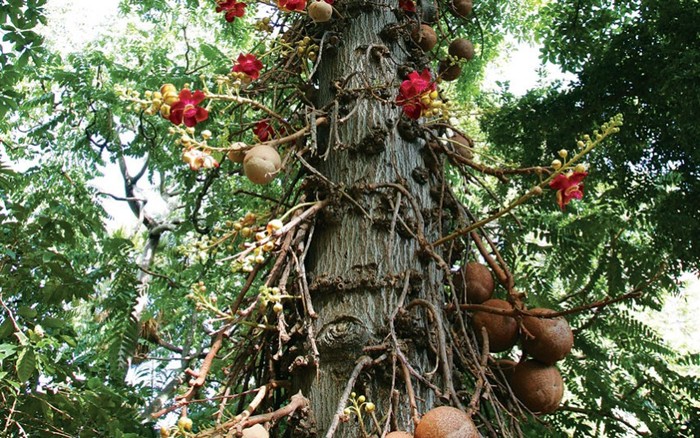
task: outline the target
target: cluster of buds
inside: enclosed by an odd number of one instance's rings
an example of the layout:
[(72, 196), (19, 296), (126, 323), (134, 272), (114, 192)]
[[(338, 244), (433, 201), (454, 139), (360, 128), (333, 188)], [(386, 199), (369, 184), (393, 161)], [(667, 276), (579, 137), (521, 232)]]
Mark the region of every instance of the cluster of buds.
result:
[(271, 24), (271, 18), (269, 17), (264, 17), (256, 22), (254, 26), (256, 30), (262, 32), (266, 33), (270, 33), (273, 31), (273, 27)]
[[(566, 149), (562, 149), (558, 151), (558, 156), (562, 159), (556, 159), (552, 161), (551, 166), (555, 171), (561, 169), (565, 162), (566, 164), (569, 153)], [(579, 163), (574, 167), (573, 171), (576, 173), (587, 172), (588, 166), (583, 163)]]
[[(219, 247), (223, 247), (226, 242), (225, 249), (232, 252), (235, 248), (233, 241), (233, 239), (239, 235), (246, 239), (250, 238), (254, 233), (253, 227), (256, 220), (256, 216), (254, 213), (248, 212), (240, 219), (235, 221), (227, 220), (223, 225), (214, 227), (214, 233), (221, 234), (215, 241), (211, 243), (210, 248), (215, 249)], [(245, 249), (244, 245), (239, 249)]]
[(300, 40), (296, 44), (296, 52), (300, 57), (304, 57), (313, 62), (315, 62), (319, 51), (319, 47), (311, 38), (307, 36)]
[(376, 407), (374, 403), (367, 401), (365, 396), (361, 395), (357, 396), (355, 392), (350, 393), (350, 406), (346, 407), (343, 412), (345, 416), (349, 416), (353, 413), (357, 415), (361, 418), (362, 416), (362, 412), (372, 413), (375, 411)]
[(448, 121), (450, 114), (450, 109), (451, 105), (450, 102), (446, 102), (441, 99), (437, 90), (433, 90), (428, 94), (421, 97), (421, 102), (424, 106), (422, 113), (422, 117), (436, 117), (438, 116)]
[(151, 92), (153, 91), (146, 91), (144, 95), (146, 99), (150, 99), (150, 105), (143, 111), (148, 115), (154, 115), (160, 113), (162, 117), (168, 119), (170, 116), (170, 110), (173, 104), (179, 101), (179, 92), (173, 84), (164, 84), (159, 91)]
[(273, 309), (275, 313), (279, 313), (283, 311), (284, 308), (282, 302), (281, 302), (283, 298), (288, 298), (291, 296), (283, 295), (279, 287), (269, 287), (264, 285), (259, 288), (259, 293), (258, 302), (260, 307), (260, 311), (263, 312), (265, 311), (269, 303), (273, 303)]
[[(247, 227), (241, 230), (241, 236), (247, 237), (253, 234), (255, 242), (248, 242), (244, 244), (247, 251), (244, 251), (245, 256), (236, 260), (232, 266), (233, 270), (241, 270), (245, 272), (250, 272), (254, 269), (254, 265), (263, 263), (266, 260), (264, 254), (272, 251), (275, 247), (275, 238), (274, 233), (283, 227), (283, 222), (278, 219), (273, 219), (266, 225), (265, 229), (253, 233), (251, 229)], [(250, 231), (244, 232), (246, 228)]]
[[(133, 111), (142, 111), (147, 109), (150, 105), (150, 101), (141, 99), (141, 96), (139, 92), (135, 90), (130, 88), (126, 88), (120, 85), (115, 85), (115, 93), (121, 98), (125, 100), (133, 102)], [(146, 91), (146, 99), (150, 99), (150, 92)]]

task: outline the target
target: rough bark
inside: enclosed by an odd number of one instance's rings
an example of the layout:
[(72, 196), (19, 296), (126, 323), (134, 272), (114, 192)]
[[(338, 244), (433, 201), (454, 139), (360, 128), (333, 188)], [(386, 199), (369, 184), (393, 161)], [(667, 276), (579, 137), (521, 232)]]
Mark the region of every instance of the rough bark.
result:
[[(392, 342), (389, 336), (389, 319), (396, 309), (406, 275), (412, 274), (411, 288), (406, 301), (431, 295), (442, 282), (440, 271), (421, 254), (420, 244), (410, 233), (424, 233), (434, 239), (436, 226), (429, 217), (432, 205), (428, 184), (418, 184), (411, 175), (425, 168), (422, 152), (425, 148), (423, 140), (405, 142), (396, 128), (402, 112), (392, 103), (401, 80), (398, 65), (405, 62), (407, 55), (404, 40), (385, 41), (379, 36), (385, 26), (398, 22), (394, 12), (380, 2), (365, 5), (363, 10), (350, 11), (351, 16), (342, 22), (339, 45), (336, 50), (325, 50), (318, 73), (320, 106), (339, 100), (339, 118), (349, 114), (347, 121), (337, 126), (337, 138), (332, 128), (319, 136), (319, 153), (325, 154), (315, 165), (336, 187), (328, 191), (334, 202), (317, 221), (307, 268), (314, 307), (318, 315), (314, 325), (320, 356), (320, 366), (309, 373), (309, 396), (320, 436), (325, 436), (349, 377), (364, 347)], [(390, 349), (386, 360), (364, 372), (354, 388), (376, 404), (379, 419), (387, 413), (391, 402), (392, 372), (399, 395), (398, 411), (393, 413), (400, 428), (412, 431), (411, 414), (400, 368), (392, 370), (392, 353)], [(410, 364), (419, 371), (430, 372), (436, 361), (426, 353), (427, 325), (414, 311), (415, 322), (408, 331), (397, 330)], [(359, 428), (354, 418), (339, 427), (334, 437), (359, 437)], [(434, 403), (434, 393), (416, 387), (420, 411)], [(416, 202), (395, 187), (376, 187), (386, 183), (402, 185)], [(384, 102), (369, 93), (368, 86), (376, 86), (374, 94), (384, 96)], [(414, 205), (420, 206), (421, 212), (415, 212)]]

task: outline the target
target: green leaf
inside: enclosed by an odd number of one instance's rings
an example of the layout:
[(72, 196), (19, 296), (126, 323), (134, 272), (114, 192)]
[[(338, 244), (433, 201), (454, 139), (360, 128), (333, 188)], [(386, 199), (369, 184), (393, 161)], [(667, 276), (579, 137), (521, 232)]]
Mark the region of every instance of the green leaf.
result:
[(34, 373), (36, 369), (36, 358), (33, 349), (29, 348), (24, 348), (20, 353), (16, 365), (16, 369), (18, 378), (20, 383), (24, 383), (28, 381)]
[(10, 319), (6, 318), (0, 325), (0, 339), (3, 339), (9, 337), (14, 331), (14, 327)]
[(11, 344), (0, 344), (0, 362), (1, 362), (5, 359), (12, 356), (15, 352), (16, 350), (16, 346)]
[(27, 306), (22, 306), (18, 309), (17, 314), (20, 316), (26, 319), (32, 319), (36, 317), (37, 315), (37, 311)]

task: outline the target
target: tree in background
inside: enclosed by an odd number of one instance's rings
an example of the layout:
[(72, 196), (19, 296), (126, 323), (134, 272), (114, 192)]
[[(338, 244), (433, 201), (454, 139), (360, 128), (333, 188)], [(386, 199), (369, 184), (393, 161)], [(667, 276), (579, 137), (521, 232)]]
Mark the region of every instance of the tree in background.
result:
[[(573, 144), (554, 166), (539, 165), (551, 155), (542, 151), (525, 168), (502, 164), (520, 161), (517, 147), (485, 152), (458, 127), (472, 103), (450, 97), (472, 93), (501, 36), (495, 29), (519, 29), (531, 10), (485, 1), (471, 7), (471, 2), (399, 3), (281, 1), (269, 6), (227, 2), (123, 2), (153, 25), (147, 32), (133, 27), (114, 43), (93, 46), (64, 60), (48, 54), (46, 63), (28, 68), (21, 118), (5, 139), (8, 156), (38, 161), (32, 171), (4, 177), (1, 348), (4, 421), (14, 434), (145, 435), (139, 421), (178, 415), (177, 426), (163, 426), (161, 435), (224, 436), (242, 431), (285, 436), (371, 436), (394, 430), (412, 431), (450, 424), (442, 415), (455, 415), (463, 436), (559, 436), (563, 434), (689, 433), (697, 390), (671, 366), (679, 357), (619, 306), (658, 306), (661, 289), (649, 285), (660, 277), (657, 260), (638, 262), (632, 252), (644, 248), (643, 230), (583, 239), (587, 227), (571, 202), (563, 214), (545, 190), (552, 187), (562, 206), (583, 193), (581, 159), (619, 128), (619, 118), (602, 126), (589, 140), (576, 131), (559, 144)], [(101, 224), (100, 196), (123, 201), (147, 230), (140, 236), (108, 235)], [(101, 193), (88, 185), (105, 161), (119, 166), (124, 192)], [(558, 326), (564, 341), (561, 354), (543, 353), (532, 343), (548, 337), (537, 327)], [(153, 213), (139, 189), (147, 179), (168, 203), (166, 212)], [(526, 383), (548, 378), (556, 390), (542, 401)], [(574, 351), (567, 355), (568, 323), (554, 314), (532, 308), (561, 309), (576, 333)], [(531, 359), (515, 365), (520, 349), (510, 350), (518, 338)], [(556, 362), (571, 393), (560, 408), (561, 386)], [(136, 378), (137, 391), (123, 385), (127, 368)], [(490, 299), (495, 277), (499, 301)], [(601, 112), (588, 126), (614, 113)], [(591, 209), (613, 209), (596, 201)], [(459, 409), (430, 410), (439, 404)]]

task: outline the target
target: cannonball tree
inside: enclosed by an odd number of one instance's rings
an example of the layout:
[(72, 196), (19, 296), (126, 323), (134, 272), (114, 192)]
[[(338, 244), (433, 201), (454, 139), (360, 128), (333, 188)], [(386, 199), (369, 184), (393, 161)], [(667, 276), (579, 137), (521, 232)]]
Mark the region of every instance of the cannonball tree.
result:
[[(529, 359), (511, 344), (534, 337), (522, 324), (523, 317), (552, 319), (608, 304), (599, 302), (564, 311), (529, 313), (526, 284), (520, 285), (501, 254), (497, 222), (533, 197), (546, 196), (565, 213), (569, 202), (582, 199), (588, 170), (581, 160), (622, 125), (617, 115), (589, 136), (572, 141), (572, 151), (562, 150), (554, 163), (533, 167), (493, 165), (464, 128), (467, 115), (454, 101), (455, 82), (469, 82), (467, 64), (479, 57), (482, 42), (466, 39), (479, 33), (477, 16), (490, 11), (472, 2), (388, 0), (242, 2), (223, 0), (199, 5), (215, 9), (230, 26), (244, 20), (255, 27), (248, 50), (233, 55), (223, 73), (199, 76), (177, 83), (165, 75), (159, 90), (123, 90), (121, 98), (146, 116), (167, 121), (173, 149), (190, 171), (205, 176), (205, 188), (215, 177), (245, 188), (234, 195), (259, 197), (258, 208), (239, 217), (223, 217), (215, 228), (200, 229), (209, 236), (203, 249), (216, 264), (228, 266), (234, 290), (216, 291), (203, 282), (194, 284), (188, 298), (210, 316), (206, 329), (211, 343), (195, 367), (187, 369), (184, 390), (151, 416), (156, 419), (176, 411), (181, 421), (160, 431), (163, 436), (232, 436), (266, 432), (273, 436), (383, 436), (392, 431), (414, 432), (424, 413), (443, 405), (459, 410), (474, 426), (469, 433), (487, 436), (522, 436), (519, 420), (535, 413), (510, 388), (511, 382), (498, 367), (499, 359)], [(511, 177), (528, 181), (530, 188), (489, 211), (475, 210), (465, 194), (484, 178), (506, 185)], [(507, 305), (477, 304), (467, 299), (464, 286), (472, 281), (461, 267), (479, 261), (497, 285), (493, 296)], [(475, 314), (512, 322), (512, 343), (500, 349), (490, 345), (487, 325), (472, 323)], [(194, 411), (206, 409), (215, 415), (207, 420), (189, 421)], [(544, 411), (555, 411), (560, 397)]]

